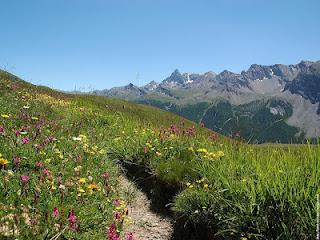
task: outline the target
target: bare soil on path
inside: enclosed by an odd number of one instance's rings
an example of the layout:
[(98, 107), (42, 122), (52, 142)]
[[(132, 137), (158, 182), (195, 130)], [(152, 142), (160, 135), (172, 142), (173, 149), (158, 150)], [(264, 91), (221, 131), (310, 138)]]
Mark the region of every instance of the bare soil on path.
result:
[(130, 231), (134, 233), (135, 240), (170, 240), (173, 233), (173, 227), (171, 219), (160, 215), (151, 210), (151, 203), (146, 194), (136, 187), (136, 185), (124, 176), (120, 176), (120, 182), (122, 186), (125, 190), (133, 193), (133, 198), (130, 202), (128, 206), (129, 212), (129, 216), (132, 222), (126, 226), (126, 231)]

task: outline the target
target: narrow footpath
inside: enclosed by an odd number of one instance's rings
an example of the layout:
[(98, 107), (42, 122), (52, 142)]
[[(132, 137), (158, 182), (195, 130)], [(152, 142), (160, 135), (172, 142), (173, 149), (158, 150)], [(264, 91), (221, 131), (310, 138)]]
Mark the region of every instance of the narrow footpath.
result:
[(170, 240), (173, 232), (173, 227), (170, 219), (162, 216), (152, 211), (150, 206), (151, 204), (150, 200), (147, 197), (141, 190), (136, 187), (136, 185), (129, 180), (124, 176), (120, 176), (120, 182), (124, 189), (128, 190), (133, 193), (133, 200), (129, 204), (128, 208), (130, 217), (132, 222), (126, 227), (126, 231), (130, 231), (134, 233), (135, 240)]

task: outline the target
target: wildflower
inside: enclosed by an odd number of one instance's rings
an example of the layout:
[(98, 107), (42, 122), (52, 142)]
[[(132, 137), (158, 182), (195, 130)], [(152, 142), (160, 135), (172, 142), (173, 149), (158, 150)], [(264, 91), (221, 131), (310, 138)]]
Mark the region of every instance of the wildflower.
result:
[(2, 126), (0, 126), (0, 135), (3, 135), (4, 133), (4, 127)]
[(149, 150), (147, 146), (144, 147), (144, 152), (145, 154), (148, 153)]
[(70, 229), (75, 231), (77, 228), (77, 219), (73, 209), (71, 209), (68, 215), (69, 229), (70, 227)]
[(134, 236), (132, 232), (128, 232), (127, 234), (126, 232), (126, 235), (125, 239), (128, 240), (134, 240)]
[(49, 164), (51, 161), (51, 159), (45, 159), (44, 163), (45, 162), (47, 164)]
[(219, 151), (216, 153), (217, 157), (221, 157), (225, 156), (225, 155), (223, 151)]
[(88, 187), (87, 188), (91, 190), (98, 190), (98, 186), (95, 184), (90, 184), (86, 186)]
[(203, 148), (201, 148), (196, 151), (199, 153), (207, 153), (208, 152), (207, 149)]
[(156, 150), (156, 154), (158, 157), (162, 156), (162, 153), (157, 151)]
[(73, 137), (72, 140), (75, 141), (81, 141), (83, 139), (80, 137)]
[(38, 117), (33, 117), (30, 119), (35, 120), (39, 120)]
[(25, 184), (29, 181), (30, 177), (26, 175), (22, 175), (20, 178), (21, 182)]
[(43, 166), (42, 162), (38, 161), (35, 163), (35, 167), (40, 168)]
[(109, 173), (105, 172), (101, 174), (102, 177), (107, 180), (109, 177)]
[(209, 187), (208, 184), (204, 184), (203, 186), (204, 188), (208, 188)]
[(106, 152), (106, 150), (104, 149), (102, 149), (97, 153), (101, 154), (105, 154)]
[(52, 175), (51, 174), (51, 173), (49, 169), (48, 168), (44, 168), (46, 169), (43, 169), (42, 173), (46, 176)]
[(82, 166), (78, 165), (80, 166), (75, 167), (74, 170), (76, 172), (80, 172), (80, 171), (82, 168)]
[(80, 178), (79, 181), (79, 183), (85, 183), (86, 182), (86, 178)]
[(77, 191), (79, 191), (79, 193), (85, 193), (85, 190), (81, 188)]
[(107, 229), (106, 234), (109, 240), (120, 240), (120, 237), (117, 231), (116, 226), (115, 224), (111, 224), (113, 225), (109, 225), (111, 226)]
[(2, 114), (1, 117), (5, 119), (8, 119), (10, 116), (6, 114)]
[(54, 207), (52, 214), (53, 219), (54, 218), (57, 218), (59, 214), (59, 211), (57, 207)]
[(9, 162), (9, 161), (3, 158), (2, 159), (0, 154), (0, 166), (2, 167), (6, 166)]
[(21, 142), (23, 143), (21, 144), (25, 144), (24, 145), (29, 143), (30, 141), (31, 140), (27, 137), (23, 137), (25, 138), (22, 138)]
[(51, 184), (51, 189), (52, 191), (56, 190), (56, 188), (54, 184), (54, 181), (52, 181)]
[(114, 219), (116, 220), (120, 220), (122, 218), (122, 214), (120, 212), (116, 211), (114, 211), (113, 214)]
[(26, 105), (22, 107), (25, 109), (29, 109), (31, 107)]

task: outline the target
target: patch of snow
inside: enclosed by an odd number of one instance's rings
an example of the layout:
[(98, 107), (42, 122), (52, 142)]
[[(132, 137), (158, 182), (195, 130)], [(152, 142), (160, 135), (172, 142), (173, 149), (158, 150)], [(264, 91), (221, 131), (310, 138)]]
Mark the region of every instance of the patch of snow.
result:
[(186, 83), (192, 83), (194, 81), (190, 79), (190, 76), (188, 72), (187, 76), (187, 80)]

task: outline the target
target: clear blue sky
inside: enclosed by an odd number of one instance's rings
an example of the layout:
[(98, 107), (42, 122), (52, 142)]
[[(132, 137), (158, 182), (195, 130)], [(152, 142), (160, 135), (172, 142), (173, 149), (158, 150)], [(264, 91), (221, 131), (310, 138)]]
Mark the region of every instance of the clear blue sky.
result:
[(0, 67), (16, 74), (31, 82), (65, 90), (73, 90), (75, 86), (79, 87), (100, 89), (132, 83), (141, 85), (152, 80), (161, 81), (176, 68), (184, 72), (205, 72), (211, 70), (219, 72), (225, 69), (238, 72), (249, 67), (251, 63), (266, 64), (283, 63), (287, 64), (296, 63), (302, 60), (320, 60), (320, 0), (314, 0), (111, 0), (0, 0)]

